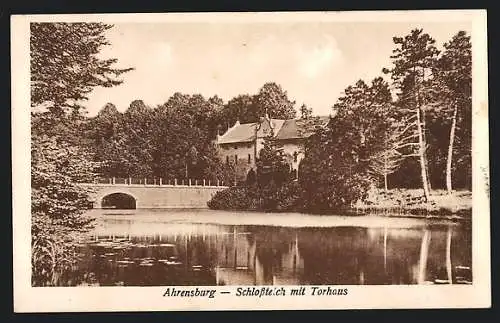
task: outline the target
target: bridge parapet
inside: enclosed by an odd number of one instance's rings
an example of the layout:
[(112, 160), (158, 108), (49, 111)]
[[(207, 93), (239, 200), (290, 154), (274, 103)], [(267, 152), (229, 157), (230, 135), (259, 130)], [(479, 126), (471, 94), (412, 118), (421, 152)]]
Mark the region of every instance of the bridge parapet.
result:
[(131, 178), (133, 177), (125, 178), (121, 178), (113, 177), (111, 178), (101, 178), (97, 179), (94, 183), (87, 183), (94, 185), (130, 185), (153, 186), (207, 186), (216, 187), (227, 186), (227, 183), (224, 183), (224, 181), (217, 180), (195, 179), (174, 179), (166, 180), (162, 178)]

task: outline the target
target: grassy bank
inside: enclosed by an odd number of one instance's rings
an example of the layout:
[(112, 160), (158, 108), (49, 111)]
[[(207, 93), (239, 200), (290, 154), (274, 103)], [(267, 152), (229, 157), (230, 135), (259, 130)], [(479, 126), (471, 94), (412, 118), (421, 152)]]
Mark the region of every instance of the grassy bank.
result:
[(366, 200), (353, 205), (352, 211), (356, 213), (370, 213), (401, 216), (449, 217), (454, 218), (470, 218), (472, 213), (472, 193), (469, 191), (454, 191), (450, 194), (443, 190), (435, 190), (431, 192), (430, 200), (426, 202), (423, 196), (423, 191), (420, 189), (393, 189), (386, 192), (382, 190), (372, 191)]
[(232, 187), (217, 193), (208, 204), (209, 208), (216, 210), (237, 211), (254, 211), (278, 213), (289, 212), (297, 212), (324, 215), (340, 214), (356, 216), (368, 214), (388, 216), (460, 219), (470, 219), (472, 212), (472, 195), (470, 191), (456, 191), (450, 194), (443, 190), (433, 190), (429, 201), (425, 201), (422, 190), (416, 189), (393, 189), (386, 192), (379, 189), (373, 189), (368, 192), (368, 196), (363, 200), (353, 204), (335, 209), (312, 209), (305, 206), (302, 200), (298, 185), (291, 185), (265, 194), (254, 187)]

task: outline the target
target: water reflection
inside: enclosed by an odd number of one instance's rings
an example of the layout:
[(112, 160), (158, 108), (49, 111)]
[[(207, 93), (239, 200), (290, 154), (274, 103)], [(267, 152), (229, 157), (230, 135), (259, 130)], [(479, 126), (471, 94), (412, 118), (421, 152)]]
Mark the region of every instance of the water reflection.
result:
[(140, 224), (129, 221), (107, 220), (81, 248), (82, 253), (81, 262), (75, 267), (70, 284), (151, 286), (156, 285), (272, 285), (365, 284), (375, 285), (391, 284), (472, 283), (470, 229), (457, 225), (424, 226), (413, 228), (372, 228), (350, 227), (316, 228), (296, 228), (261, 226), (236, 226), (186, 223), (170, 223), (158, 226), (157, 233), (140, 236), (140, 225), (148, 225), (151, 233), (151, 224)]

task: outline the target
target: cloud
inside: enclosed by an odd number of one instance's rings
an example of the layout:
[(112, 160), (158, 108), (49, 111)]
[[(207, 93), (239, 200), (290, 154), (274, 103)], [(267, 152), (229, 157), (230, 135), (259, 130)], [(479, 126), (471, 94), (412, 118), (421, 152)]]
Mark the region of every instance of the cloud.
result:
[(331, 67), (341, 62), (342, 58), (342, 52), (338, 46), (336, 40), (332, 37), (327, 35), (322, 37), (319, 41), (312, 44), (306, 44), (306, 47), (302, 46), (298, 51), (298, 68), (299, 72), (309, 78), (314, 78)]

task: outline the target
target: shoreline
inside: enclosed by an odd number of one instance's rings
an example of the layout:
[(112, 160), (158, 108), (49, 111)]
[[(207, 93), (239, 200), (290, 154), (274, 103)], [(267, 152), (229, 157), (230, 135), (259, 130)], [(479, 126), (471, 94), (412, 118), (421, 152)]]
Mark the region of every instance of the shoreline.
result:
[(430, 200), (426, 202), (423, 198), (422, 190), (418, 189), (394, 189), (386, 192), (380, 190), (373, 192), (367, 201), (354, 206), (354, 209), (362, 212), (378, 214), (396, 214), (400, 216), (411, 217), (423, 217), (428, 218), (435, 217), (455, 219), (470, 221), (472, 217), (472, 192), (467, 190), (454, 191), (450, 194), (443, 190), (432, 190)]
[(273, 212), (267, 213), (255, 211), (228, 211), (204, 209), (148, 209), (126, 210), (99, 210), (95, 209), (85, 214), (96, 218), (97, 222), (103, 222), (109, 220), (139, 227), (154, 225), (156, 230), (164, 226), (197, 224), (218, 225), (246, 225), (302, 228), (351, 226), (367, 228), (411, 228), (424, 227), (430, 225), (460, 225), (462, 221), (456, 221), (456, 219), (444, 218), (384, 216), (372, 214), (368, 215), (319, 215), (290, 212)]

